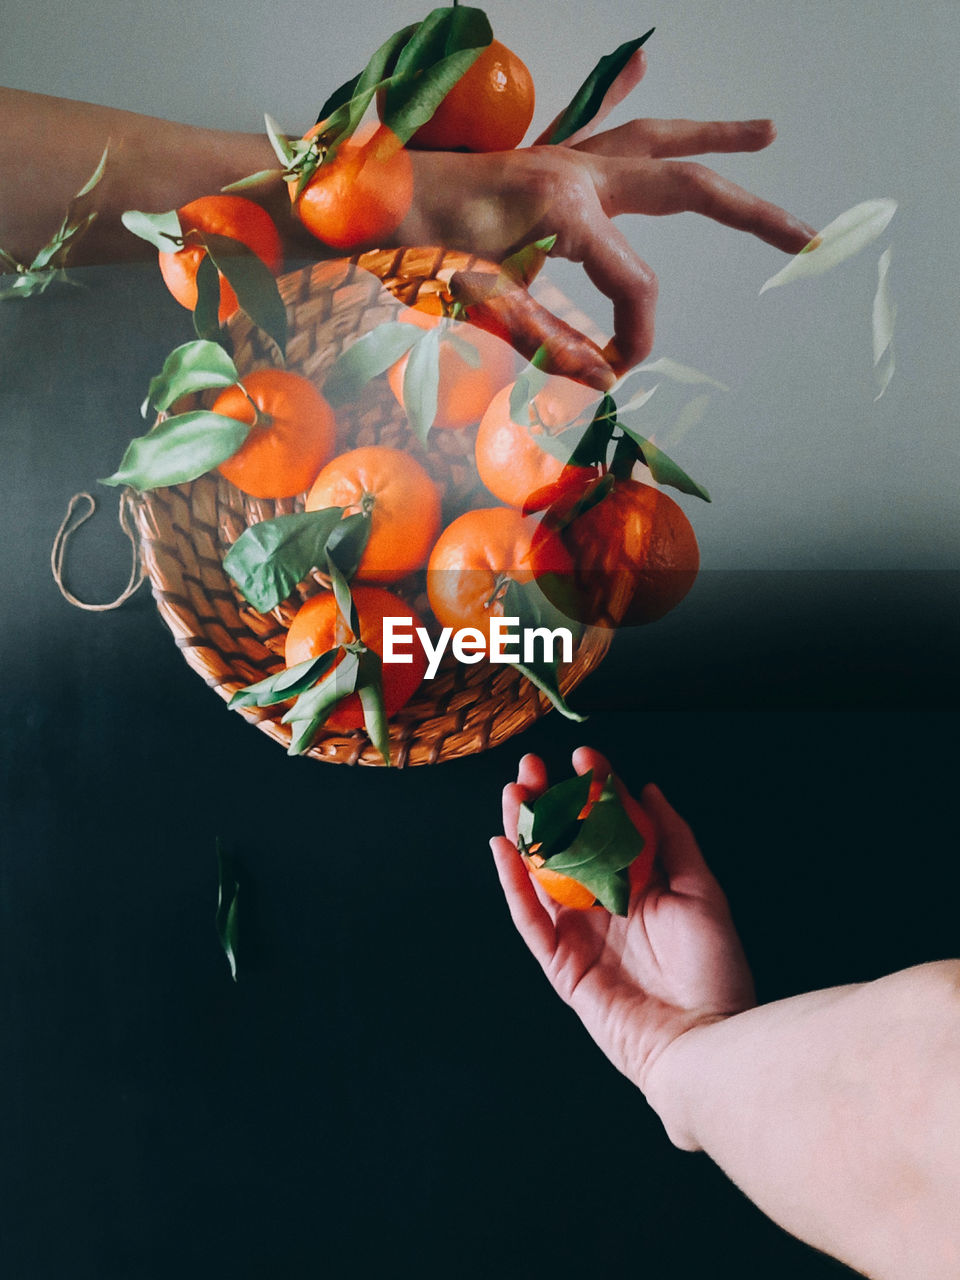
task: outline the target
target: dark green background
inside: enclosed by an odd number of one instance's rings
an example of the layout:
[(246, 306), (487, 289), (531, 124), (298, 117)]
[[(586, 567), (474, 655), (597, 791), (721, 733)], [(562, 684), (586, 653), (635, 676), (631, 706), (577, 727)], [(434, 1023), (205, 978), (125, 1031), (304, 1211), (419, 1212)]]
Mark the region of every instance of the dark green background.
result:
[[(748, 1275), (815, 1278), (844, 1272), (772, 1227), (706, 1159), (674, 1152), (639, 1094), (613, 1070), (551, 991), (510, 926), (485, 842), (497, 828), (499, 793), (523, 749), (540, 750), (557, 773), (583, 739), (605, 749), (631, 785), (655, 779), (692, 823), (731, 900), (764, 1000), (957, 953), (955, 790), (957, 575), (704, 573), (687, 603), (662, 624), (618, 638), (612, 656), (578, 695), (592, 717), (582, 729), (551, 716), (533, 731), (484, 757), (393, 774), (297, 761), (231, 713), (185, 665), (144, 589), (118, 613), (83, 614), (63, 602), (49, 574), (49, 549), (70, 495), (112, 470), (136, 424), (143, 389), (186, 324), (149, 269), (81, 272), (87, 288), (0, 307), (0, 424), (3, 480), (2, 811), (0, 870), (0, 1253), (8, 1280), (159, 1280), (173, 1275), (515, 1277)], [(83, 597), (107, 599), (124, 585), (128, 555), (113, 522), (114, 494), (101, 489), (106, 505), (70, 548), (69, 583)], [(218, 835), (245, 871), (241, 982), (233, 986), (213, 929)]]

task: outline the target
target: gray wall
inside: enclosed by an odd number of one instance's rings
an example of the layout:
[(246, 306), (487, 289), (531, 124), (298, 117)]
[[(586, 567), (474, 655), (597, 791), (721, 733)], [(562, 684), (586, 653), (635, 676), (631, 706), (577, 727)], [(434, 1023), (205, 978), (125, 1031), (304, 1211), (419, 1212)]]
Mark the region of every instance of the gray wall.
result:
[[(786, 7), (763, 0), (728, 0), (721, 8), (696, 0), (637, 9), (618, 0), (585, 0), (572, 15), (546, 3), (518, 6), (492, 0), (487, 8), (497, 34), (528, 61), (539, 89), (538, 122), (545, 124), (600, 55), (655, 23), (648, 77), (614, 120), (634, 114), (727, 118), (772, 115), (781, 135), (766, 154), (717, 159), (720, 170), (820, 226), (861, 199), (890, 195), (901, 207), (881, 242), (827, 276), (757, 297), (760, 284), (782, 264), (776, 250), (688, 215), (664, 221), (624, 218), (625, 231), (661, 277), (657, 354), (672, 356), (714, 374), (732, 389), (712, 398), (705, 420), (676, 440), (667, 429), (661, 440), (714, 494), (711, 509), (685, 499), (701, 540), (705, 565), (713, 567), (955, 568), (960, 546), (957, 341), (960, 325), (957, 235), (960, 11), (954, 3), (922, 0), (907, 12), (887, 0), (818, 0)], [(311, 124), (323, 95), (362, 64), (386, 33), (423, 15), (413, 0), (351, 6), (287, 0), (279, 8), (231, 3), (147, 5), (110, 0), (35, 0), (4, 17), (0, 83), (221, 127), (258, 128), (265, 109), (292, 130)], [(875, 405), (869, 321), (879, 249), (893, 245), (892, 289), (899, 309), (896, 339), (898, 370), (885, 397)], [(572, 267), (560, 263), (550, 274), (575, 302), (606, 326), (606, 309)]]

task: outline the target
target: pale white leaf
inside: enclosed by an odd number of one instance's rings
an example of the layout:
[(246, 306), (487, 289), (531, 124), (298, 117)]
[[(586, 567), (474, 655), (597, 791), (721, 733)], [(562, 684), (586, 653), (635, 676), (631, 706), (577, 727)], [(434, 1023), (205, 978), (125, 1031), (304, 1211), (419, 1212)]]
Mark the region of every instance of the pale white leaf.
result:
[(888, 387), (895, 370), (894, 350), (892, 344), (888, 348), (875, 369), (876, 381), (879, 389), (877, 394), (874, 398), (874, 402), (878, 401), (884, 394)]
[(721, 391), (728, 391), (729, 387), (710, 376), (692, 367), (685, 365), (666, 357), (661, 357), (640, 367), (635, 371), (639, 373), (654, 372), (660, 373), (667, 377), (682, 384), (695, 385), (700, 384), (713, 386)]
[(876, 199), (859, 204), (841, 214), (815, 237), (778, 272), (764, 283), (759, 293), (803, 278), (824, 273), (855, 254), (882, 234), (896, 211), (897, 203), (890, 199)]
[(889, 290), (888, 279), (891, 256), (891, 250), (888, 246), (882, 253), (878, 262), (878, 282), (872, 309), (873, 363), (877, 365), (892, 341), (897, 308), (891, 301)]
[(618, 414), (621, 415), (636, 411), (646, 404), (658, 389), (659, 384), (655, 384), (652, 388), (635, 393), (631, 399), (621, 406), (618, 406)]

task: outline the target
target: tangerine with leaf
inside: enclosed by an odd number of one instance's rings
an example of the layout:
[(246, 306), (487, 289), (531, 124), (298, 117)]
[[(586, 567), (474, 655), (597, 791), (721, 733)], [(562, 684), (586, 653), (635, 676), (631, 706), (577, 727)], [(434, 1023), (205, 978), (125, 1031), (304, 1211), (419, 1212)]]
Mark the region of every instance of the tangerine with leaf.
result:
[(474, 628), (489, 640), (490, 618), (511, 616), (505, 606), (509, 583), (524, 587), (549, 575), (570, 576), (573, 567), (569, 554), (558, 537), (532, 517), (524, 517), (512, 507), (473, 509), (454, 520), (441, 534), (428, 561), (427, 588), (431, 608), (441, 625), (456, 628)]
[[(422, 682), (427, 669), (427, 659), (416, 631), (423, 623), (419, 616), (398, 596), (380, 587), (358, 586), (353, 588), (352, 595), (359, 622), (359, 635), (355, 635), (340, 610), (333, 592), (324, 591), (308, 599), (295, 614), (286, 637), (284, 657), (287, 668), (318, 657), (332, 649), (359, 641), (382, 658), (383, 647), (383, 618), (388, 617), (401, 618), (409, 622), (412, 635), (409, 663), (390, 662), (382, 664), (382, 675), (384, 710), (388, 718), (396, 713), (413, 695)], [(347, 732), (365, 725), (364, 711), (358, 692), (348, 692), (326, 719), (326, 724), (336, 731)], [(346, 651), (342, 649), (337, 664), (343, 661)]]
[[(399, 323), (415, 326), (427, 332), (434, 331), (437, 335), (437, 358), (418, 371), (418, 377), (435, 379), (437, 407), (431, 426), (443, 429), (459, 429), (478, 423), (494, 397), (514, 377), (516, 358), (513, 349), (498, 337), (469, 323), (456, 320), (445, 314), (443, 304), (436, 294), (415, 305), (407, 308), (397, 318)], [(402, 356), (387, 371), (388, 383), (399, 404), (403, 406), (421, 389), (405, 387), (405, 382), (413, 351)]]
[[(533, 118), (535, 103), (535, 91), (532, 75), (521, 59), (499, 40), (492, 40), (441, 101), (430, 119), (416, 130), (408, 144), (415, 149), (488, 152), (515, 149), (523, 139)], [(378, 94), (378, 109), (382, 120), (386, 118), (391, 103), (388, 89)]]
[(319, 472), (306, 498), (306, 511), (312, 511), (330, 507), (342, 507), (346, 516), (362, 512), (370, 518), (369, 536), (354, 576), (354, 580), (387, 583), (396, 581), (425, 565), (440, 528), (441, 510), (440, 492), (425, 468), (405, 451), (377, 445), (360, 447), (337, 456)]
[[(198, 297), (197, 272), (208, 251), (200, 241), (203, 235), (223, 237), (236, 241), (251, 251), (276, 275), (283, 267), (283, 253), (280, 235), (270, 215), (259, 204), (239, 195), (208, 195), (191, 202), (176, 210), (185, 243), (182, 248), (169, 253), (159, 252), (159, 263), (161, 274), (169, 291), (180, 304), (191, 311), (196, 308)], [(222, 325), (238, 310), (237, 295), (222, 273), (218, 273), (220, 282), (219, 321)]]
[(542, 509), (570, 488), (581, 488), (598, 473), (595, 468), (567, 466), (562, 446), (555, 453), (548, 450), (556, 437), (565, 430), (575, 431), (588, 425), (601, 394), (580, 383), (558, 376), (551, 376), (519, 412), (520, 422), (515, 421), (511, 412), (511, 397), (515, 384), (503, 388), (491, 401), (481, 420), (475, 446), (477, 468), (481, 480), (496, 498), (518, 508)]
[(333, 411), (311, 382), (303, 376), (286, 370), (266, 368), (246, 374), (242, 382), (228, 388), (219, 395), (212, 406), (213, 413), (252, 424), (249, 435), (239, 450), (218, 466), (220, 473), (245, 494), (258, 498), (276, 499), (293, 497), (307, 490), (319, 471), (332, 455), (335, 445), (335, 424)]
[(413, 198), (413, 167), (408, 153), (392, 129), (370, 122), (333, 147), (324, 120), (308, 131), (302, 140), (311, 145), (287, 184), (292, 206), (303, 225), (323, 243), (335, 248), (353, 249), (363, 245), (374, 247), (388, 240), (408, 212)]
[[(637, 625), (657, 620), (676, 607), (692, 587), (699, 569), (699, 548), (692, 525), (679, 504), (657, 487), (608, 474), (582, 493), (553, 506), (543, 526), (555, 532), (572, 558), (577, 619), (600, 626)], [(550, 595), (551, 585), (548, 581), (543, 589)], [(566, 606), (557, 598), (558, 607)]]

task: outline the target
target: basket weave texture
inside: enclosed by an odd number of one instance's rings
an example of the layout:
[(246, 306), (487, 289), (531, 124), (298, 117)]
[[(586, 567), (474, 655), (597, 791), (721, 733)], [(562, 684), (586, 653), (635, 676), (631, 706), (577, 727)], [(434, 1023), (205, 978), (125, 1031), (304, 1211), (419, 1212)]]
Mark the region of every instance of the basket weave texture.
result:
[[(223, 698), (281, 669), (286, 630), (300, 603), (326, 586), (319, 574), (300, 584), (293, 596), (268, 615), (260, 614), (243, 599), (222, 567), (223, 554), (250, 524), (302, 509), (303, 498), (273, 501), (250, 498), (212, 472), (193, 482), (132, 496), (143, 562), (160, 612), (190, 666)], [(396, 314), (425, 291), (438, 291), (454, 271), (476, 267), (473, 257), (434, 248), (368, 252), (355, 260), (320, 263), (282, 277), (278, 284), (288, 312), (287, 366), (321, 386), (333, 361), (353, 340)], [(430, 764), (479, 752), (527, 728), (551, 707), (543, 695), (510, 665), (483, 663), (466, 666), (447, 653), (438, 671), (390, 721), (391, 761), (396, 765)], [(409, 450), (429, 470), (444, 495), (444, 522), (472, 507), (493, 503), (477, 476), (473, 456), (475, 430), (434, 430), (426, 451), (409, 430), (404, 414), (383, 379), (374, 379), (357, 402), (337, 411), (337, 451), (375, 443)], [(346, 734), (321, 729), (307, 756), (340, 763), (382, 765), (382, 758), (362, 729)], [(230, 325), (235, 361), (241, 374), (278, 363), (270, 342), (239, 313)], [(560, 667), (560, 685), (565, 695), (599, 664), (610, 644), (609, 630), (585, 631), (569, 665)], [(286, 707), (246, 708), (239, 712), (277, 741), (289, 747), (291, 727), (279, 723)], [(431, 624), (422, 572), (392, 586)]]

